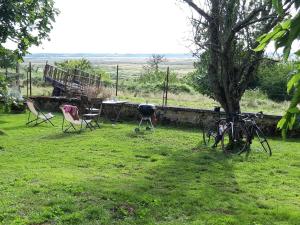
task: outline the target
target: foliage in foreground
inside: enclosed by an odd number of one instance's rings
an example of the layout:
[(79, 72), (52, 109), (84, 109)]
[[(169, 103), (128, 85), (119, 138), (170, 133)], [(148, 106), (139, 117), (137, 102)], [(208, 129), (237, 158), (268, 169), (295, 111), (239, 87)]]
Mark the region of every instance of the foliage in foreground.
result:
[(28, 48), (33, 45), (39, 45), (43, 39), (49, 38), (48, 35), (52, 28), (52, 23), (55, 22), (55, 17), (58, 13), (58, 11), (54, 6), (54, 0), (29, 0), (25, 1), (11, 0), (2, 0), (0, 6), (0, 19), (1, 23), (0, 40), (0, 53), (8, 49), (2, 44), (8, 43), (6, 42), (11, 41), (16, 44), (16, 48), (13, 49), (16, 56), (17, 54), (20, 59), (28, 52)]
[(199, 130), (186, 129), (182, 130), (169, 127), (159, 127), (152, 133), (142, 133), (138, 135), (132, 133), (137, 124), (119, 124), (115, 127), (105, 123), (101, 129), (92, 132), (86, 131), (80, 134), (63, 134), (60, 129), (61, 117), (54, 118), (55, 128), (46, 124), (32, 128), (25, 127), (26, 115), (0, 115), (0, 122), (3, 133), (0, 137), (0, 181), (1, 185), (0, 200), (0, 223), (5, 224), (153, 224), (178, 224), (217, 225), (240, 224), (281, 224), (298, 225), (300, 218), (299, 194), (300, 190), (299, 178), (300, 164), (299, 140), (285, 142), (275, 139), (270, 140), (275, 153), (271, 158), (265, 157), (257, 152), (251, 154), (248, 160), (238, 156), (225, 157), (219, 150), (202, 149), (198, 144), (200, 137)]
[[(284, 58), (286, 59), (289, 57), (292, 47), (293, 42), (300, 38), (300, 0), (288, 0), (284, 2), (281, 0), (273, 0), (273, 7), (276, 9), (280, 16), (284, 16), (284, 9), (283, 4), (292, 4), (295, 8), (296, 12), (295, 15), (281, 23), (277, 24), (272, 31), (267, 34), (262, 35), (258, 40), (261, 44), (254, 50), (259, 51), (264, 49), (271, 41), (275, 41), (275, 45), (276, 49), (283, 48)], [(290, 80), (287, 86), (287, 92), (293, 94), (290, 105), (285, 114), (279, 122), (278, 126), (282, 131), (283, 137), (285, 137), (288, 130), (292, 129), (296, 126), (300, 125), (300, 66), (300, 61), (297, 66), (297, 70), (293, 76)], [(300, 57), (300, 49), (294, 54)]]

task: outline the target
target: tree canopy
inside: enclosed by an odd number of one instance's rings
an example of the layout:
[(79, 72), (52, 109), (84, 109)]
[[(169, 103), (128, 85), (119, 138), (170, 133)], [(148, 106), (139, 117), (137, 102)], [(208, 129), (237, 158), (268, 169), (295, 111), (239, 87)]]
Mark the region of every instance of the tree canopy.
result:
[(212, 92), (212, 97), (218, 101), (225, 110), (228, 115), (234, 113), (240, 112), (240, 107), (239, 102), (243, 94), (248, 86), (253, 80), (260, 61), (263, 57), (263, 52), (254, 52), (252, 49), (256, 47), (257, 43), (256, 38), (261, 35), (268, 32), (280, 21), (287, 15), (291, 6), (290, 4), (284, 4), (282, 16), (278, 16), (272, 6), (271, 0), (209, 0), (203, 1), (183, 0), (186, 4), (190, 6), (196, 14), (191, 19), (194, 30), (194, 42), (197, 47), (195, 54), (199, 56), (205, 53), (208, 61), (207, 74), (209, 87)]
[(33, 45), (39, 45), (43, 39), (49, 38), (49, 33), (53, 27), (51, 23), (55, 22), (55, 16), (60, 12), (54, 6), (54, 1), (52, 0), (0, 0), (0, 54), (4, 54), (7, 49), (5, 46), (6, 43), (11, 42), (15, 43), (18, 46), (14, 49), (10, 49), (20, 58), (28, 52), (28, 48)]

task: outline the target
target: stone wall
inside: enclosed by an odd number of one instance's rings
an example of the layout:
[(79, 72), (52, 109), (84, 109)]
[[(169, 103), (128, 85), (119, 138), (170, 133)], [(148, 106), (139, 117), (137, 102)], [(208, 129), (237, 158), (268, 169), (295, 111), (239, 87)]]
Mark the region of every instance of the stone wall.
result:
[[(200, 128), (204, 125), (213, 123), (219, 118), (219, 114), (215, 112), (210, 110), (196, 109), (180, 107), (173, 107), (169, 106), (165, 107), (157, 106), (156, 114), (158, 119), (158, 123), (165, 125), (185, 126), (194, 127), (198, 127)], [(71, 104), (75, 105), (80, 106), (80, 99), (71, 99), (63, 97), (32, 97), (40, 108), (43, 110), (51, 112), (59, 112), (59, 106), (63, 104)], [(263, 119), (256, 121), (259, 125), (267, 135), (280, 135), (280, 132), (276, 128), (277, 123), (281, 116), (265, 115)], [(123, 108), (121, 113), (120, 118), (125, 121), (136, 121), (140, 118), (137, 110), (138, 104), (126, 103)], [(109, 105), (104, 105), (105, 109), (108, 114), (113, 112), (113, 108)], [(294, 132), (290, 135), (295, 136), (300, 136), (300, 130)]]

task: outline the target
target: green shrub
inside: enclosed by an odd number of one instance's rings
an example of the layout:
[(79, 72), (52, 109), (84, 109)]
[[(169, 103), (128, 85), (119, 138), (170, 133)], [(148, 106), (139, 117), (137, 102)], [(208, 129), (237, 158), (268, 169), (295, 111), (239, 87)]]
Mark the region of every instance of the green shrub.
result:
[[(129, 81), (121, 84), (120, 87), (121, 89), (126, 90), (133, 92), (153, 93), (154, 92), (161, 92), (164, 90), (164, 86), (163, 82), (147, 83), (141, 83), (138, 81)], [(169, 92), (178, 94), (179, 93), (189, 93), (193, 92), (193, 88), (187, 84), (185, 83), (170, 83), (169, 86)]]
[(100, 76), (101, 74), (101, 81), (103, 85), (107, 87), (107, 86), (111, 86), (113, 83), (112, 78), (111, 80), (111, 75), (106, 71), (101, 68), (96, 67), (98, 68), (93, 68), (92, 70), (92, 74), (98, 75)]
[(199, 57), (199, 62), (195, 63), (195, 71), (188, 73), (185, 77), (185, 82), (195, 90), (204, 95), (206, 95), (210, 97), (213, 97), (213, 93), (211, 87), (210, 82), (208, 78), (208, 55), (206, 51), (205, 53), (201, 54), (200, 59)]
[(185, 79), (185, 83), (190, 86), (195, 90), (204, 95), (210, 96), (211, 98), (212, 94), (211, 89), (209, 84), (209, 80), (207, 75), (206, 73), (202, 73), (201, 70), (197, 69), (196, 70), (187, 74), (184, 79)]
[(175, 84), (171, 84), (169, 87), (169, 91), (173, 93), (191, 93), (193, 92), (193, 88), (187, 84), (185, 83), (173, 83)]
[[(158, 70), (158, 71), (149, 70), (145, 70), (138, 79), (139, 82), (142, 83), (158, 83), (158, 82), (162, 83), (165, 81), (167, 73), (166, 71), (162, 71)], [(170, 72), (169, 75), (169, 83), (171, 83), (178, 82), (177, 74), (174, 72)]]
[(90, 61), (86, 59), (82, 58), (83, 59), (75, 60), (76, 59), (71, 60), (67, 60), (60, 62), (55, 62), (55, 65), (61, 68), (66, 69), (78, 69), (84, 71), (86, 71), (92, 69), (92, 65)]
[(292, 75), (291, 70), (292, 72), (295, 68), (295, 64), (292, 62), (284, 63), (282, 62), (278, 63), (272, 61), (266, 62), (265, 62), (261, 64), (258, 70), (257, 79), (258, 80), (257, 85), (261, 90), (267, 94), (268, 98), (269, 98), (275, 101), (279, 101), (290, 100), (290, 96), (287, 93), (287, 84)]
[(7, 93), (7, 84), (5, 78), (1, 73), (0, 75), (0, 92), (1, 96), (5, 96)]

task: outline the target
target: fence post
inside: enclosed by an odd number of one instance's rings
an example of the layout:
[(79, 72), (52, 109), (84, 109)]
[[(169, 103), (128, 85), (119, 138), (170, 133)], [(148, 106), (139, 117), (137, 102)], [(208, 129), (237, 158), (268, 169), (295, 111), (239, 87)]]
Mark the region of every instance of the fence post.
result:
[(32, 66), (30, 61), (29, 64), (29, 74), (30, 88), (30, 96), (32, 96)]
[(167, 73), (164, 81), (163, 90), (163, 104), (161, 105), (166, 106), (167, 106), (168, 93), (169, 79), (169, 67), (167, 67)]
[(118, 86), (119, 72), (119, 65), (117, 65), (117, 70), (116, 83), (116, 94), (115, 94), (117, 97), (118, 93)]
[(166, 91), (165, 104), (167, 107), (168, 94), (169, 80), (169, 67), (167, 67), (166, 83)]
[(29, 79), (28, 81), (29, 77), (29, 67), (26, 72), (26, 79), (27, 77), (26, 82), (26, 95), (27, 99), (29, 95), (29, 89), (28, 84), (29, 86)]

